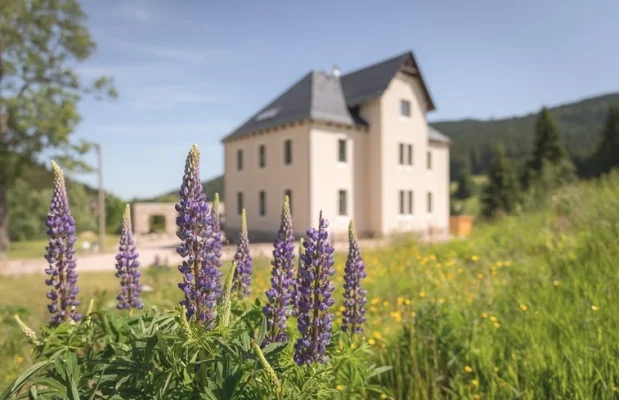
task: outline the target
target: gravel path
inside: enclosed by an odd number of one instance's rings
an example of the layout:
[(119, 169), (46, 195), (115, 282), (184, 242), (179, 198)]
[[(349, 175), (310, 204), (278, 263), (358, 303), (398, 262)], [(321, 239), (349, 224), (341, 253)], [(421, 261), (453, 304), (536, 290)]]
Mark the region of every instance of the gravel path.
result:
[[(142, 240), (137, 242), (141, 265), (150, 266), (158, 256), (165, 265), (178, 265), (181, 261), (175, 250), (178, 243), (177, 238), (158, 240)], [(0, 275), (20, 275), (38, 273), (43, 273), (48, 265), (46, 261), (42, 258), (30, 259), (0, 260)], [(78, 272), (114, 270), (115, 266), (115, 250), (110, 248), (110, 251), (98, 254), (77, 254)], [(257, 258), (264, 256), (271, 257), (272, 243), (251, 243), (252, 257)], [(369, 248), (386, 245), (386, 240), (360, 240), (360, 247)], [(224, 261), (232, 259), (236, 246), (229, 245), (224, 247), (222, 257)], [(341, 242), (334, 245), (337, 251), (346, 251), (348, 242)], [(295, 248), (299, 247), (297, 242)]]

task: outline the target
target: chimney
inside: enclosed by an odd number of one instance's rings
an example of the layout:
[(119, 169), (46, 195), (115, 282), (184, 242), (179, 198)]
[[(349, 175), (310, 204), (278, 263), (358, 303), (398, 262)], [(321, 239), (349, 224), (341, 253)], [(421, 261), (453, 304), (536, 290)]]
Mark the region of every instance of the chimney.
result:
[(337, 65), (333, 65), (332, 70), (332, 76), (337, 77), (339, 77), (341, 74), (339, 67)]

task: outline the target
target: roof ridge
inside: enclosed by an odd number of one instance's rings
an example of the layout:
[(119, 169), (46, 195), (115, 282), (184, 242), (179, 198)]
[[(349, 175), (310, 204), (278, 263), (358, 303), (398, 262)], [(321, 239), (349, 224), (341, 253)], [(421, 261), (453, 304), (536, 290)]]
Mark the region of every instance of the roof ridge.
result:
[(383, 60), (370, 64), (369, 64), (346, 73), (347, 74), (342, 74), (342, 77), (348, 76), (362, 71), (371, 68), (375, 67), (379, 65), (388, 63), (400, 58), (402, 58), (412, 53), (411, 49), (407, 51)]

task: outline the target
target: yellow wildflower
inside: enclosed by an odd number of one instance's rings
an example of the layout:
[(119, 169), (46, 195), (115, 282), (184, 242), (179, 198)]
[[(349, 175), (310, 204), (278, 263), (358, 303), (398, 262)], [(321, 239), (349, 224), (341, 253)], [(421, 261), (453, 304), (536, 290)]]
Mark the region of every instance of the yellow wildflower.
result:
[(384, 307), (389, 307), (389, 302), (388, 301), (384, 301), (383, 304)]
[(475, 262), (479, 260), (479, 257), (477, 255), (473, 255), (471, 258), (471, 260)]
[(511, 262), (509, 261), (505, 261), (504, 265), (506, 266), (510, 266), (511, 264)]
[(377, 339), (382, 339), (383, 336), (382, 335), (379, 331), (375, 331), (373, 334), (373, 337)]
[(24, 360), (24, 358), (20, 356), (16, 356), (16, 360), (18, 364), (22, 364)]
[(473, 370), (470, 366), (466, 365), (464, 368), (465, 372), (470, 373), (474, 372), (473, 371)]
[(520, 306), (519, 306), (522, 311), (526, 311), (528, 310), (528, 306), (525, 304), (520, 304)]
[(400, 305), (404, 304), (404, 298), (402, 297), (398, 297), (397, 300), (397, 304)]
[(377, 311), (376, 307), (372, 306), (371, 305), (369, 309), (371, 312), (375, 312)]
[(464, 272), (463, 268), (458, 268), (457, 272), (461, 274)]
[(340, 306), (339, 309), (339, 311), (343, 312), (344, 311), (347, 309), (343, 306)]
[(388, 397), (387, 395), (383, 393), (383, 394), (380, 395), (380, 398), (383, 399), (387, 399)]
[(336, 388), (338, 391), (342, 391), (346, 388), (342, 385), (337, 385)]
[(373, 339), (371, 337), (368, 341), (368, 343), (371, 345), (373, 345), (377, 342)]
[(443, 304), (445, 301), (445, 299), (441, 298), (438, 299), (439, 304)]
[(414, 312), (412, 312), (411, 315), (412, 318), (415, 318), (416, 317), (416, 313)]
[(473, 397), (474, 400), (480, 400), (481, 398), (479, 394), (474, 394)]
[(494, 322), (493, 325), (495, 328), (498, 328), (502, 325), (498, 322)]
[(560, 285), (560, 281), (559, 280), (555, 280), (554, 279), (553, 284), (555, 287)]
[(419, 292), (419, 297), (423, 297), (422, 298), (426, 296), (426, 293), (424, 291), (420, 291), (422, 292)]
[(491, 316), (490, 319), (492, 322), (496, 322), (497, 320), (498, 319), (494, 316)]
[(593, 311), (598, 311), (599, 309), (599, 307), (595, 305), (592, 305), (591, 308)]
[(397, 323), (401, 322), (402, 318), (401, 313), (399, 312), (391, 312), (390, 315)]
[(484, 278), (484, 275), (481, 273), (480, 272), (477, 276), (477, 278), (481, 280), (482, 279)]
[(406, 305), (410, 305), (411, 304), (411, 300), (407, 299), (406, 298), (405, 303)]
[(370, 301), (370, 304), (375, 305), (379, 303), (380, 301), (380, 299), (376, 297), (374, 298)]
[(488, 318), (488, 314), (484, 312), (482, 313), (481, 314), (481, 318), (485, 319)]
[(479, 384), (478, 380), (475, 379), (474, 378), (471, 382), (473, 386), (479, 386)]
[(495, 373), (498, 373), (499, 372), (499, 368), (495, 366), (493, 369)]

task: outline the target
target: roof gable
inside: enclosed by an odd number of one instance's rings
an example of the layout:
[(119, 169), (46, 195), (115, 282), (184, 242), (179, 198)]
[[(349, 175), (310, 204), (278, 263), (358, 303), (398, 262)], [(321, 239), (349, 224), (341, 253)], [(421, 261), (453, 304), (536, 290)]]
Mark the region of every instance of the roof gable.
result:
[(372, 101), (382, 95), (398, 72), (402, 72), (412, 77), (419, 79), (426, 101), (428, 111), (433, 111), (435, 107), (412, 52), (408, 52), (347, 74), (341, 77), (314, 70), (305, 75), (287, 90), (255, 114), (222, 140), (224, 142), (236, 138), (240, 138), (255, 132), (306, 119), (315, 119), (350, 125), (368, 125), (359, 115), (359, 107), (361, 103)]
[(347, 74), (342, 77), (342, 84), (347, 105), (350, 107), (358, 105), (364, 102), (371, 101), (381, 96), (388, 87), (390, 83), (398, 72), (402, 71), (406, 74), (419, 79), (428, 107), (428, 111), (433, 111), (435, 107), (416, 61), (412, 52), (410, 51), (394, 57)]

